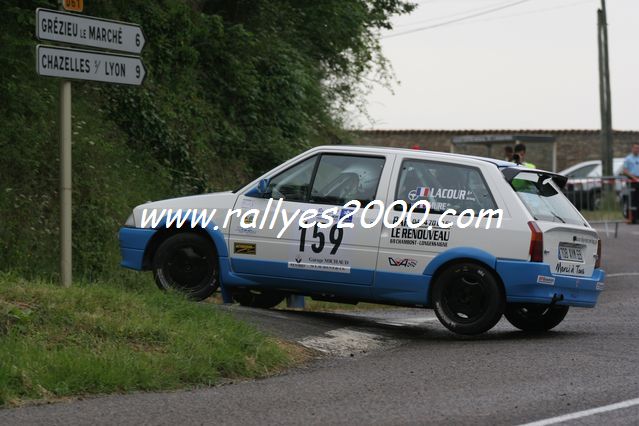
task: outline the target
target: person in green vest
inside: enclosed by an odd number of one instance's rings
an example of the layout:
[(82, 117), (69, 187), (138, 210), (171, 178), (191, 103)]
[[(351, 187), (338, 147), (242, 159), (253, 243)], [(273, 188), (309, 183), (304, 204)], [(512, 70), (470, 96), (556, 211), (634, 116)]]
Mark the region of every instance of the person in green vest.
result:
[(519, 143), (515, 145), (513, 158), (518, 165), (521, 165), (527, 168), (536, 168), (535, 164), (528, 162), (525, 161), (526, 152), (526, 148), (524, 144), (523, 143)]

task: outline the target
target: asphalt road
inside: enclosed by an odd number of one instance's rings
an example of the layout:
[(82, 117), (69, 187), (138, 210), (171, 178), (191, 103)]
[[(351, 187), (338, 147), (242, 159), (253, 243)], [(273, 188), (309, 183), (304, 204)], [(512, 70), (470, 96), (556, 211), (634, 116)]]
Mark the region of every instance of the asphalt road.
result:
[(446, 331), (428, 310), (390, 310), (349, 314), (327, 314), (281, 311), (262, 311), (233, 307), (229, 311), (270, 332), (318, 350), (322, 356), (308, 365), (268, 379), (183, 392), (123, 395), (0, 411), (0, 424), (338, 424), (519, 424), (547, 419), (549, 424), (563, 419), (565, 424), (639, 424), (639, 400), (608, 408), (612, 404), (639, 398), (639, 226), (621, 226), (618, 239), (604, 237), (604, 267), (610, 275), (596, 309), (572, 309), (563, 323), (554, 331), (538, 337), (527, 336), (517, 331), (503, 319), (492, 332), (474, 338), (461, 338)]

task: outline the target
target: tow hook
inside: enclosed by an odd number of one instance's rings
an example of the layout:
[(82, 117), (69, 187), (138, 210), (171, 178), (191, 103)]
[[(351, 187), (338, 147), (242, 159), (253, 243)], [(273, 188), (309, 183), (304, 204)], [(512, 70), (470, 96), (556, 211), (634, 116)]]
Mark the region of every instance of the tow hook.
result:
[(550, 309), (558, 302), (563, 300), (564, 298), (563, 294), (558, 295), (555, 293), (552, 298), (550, 304), (548, 305), (548, 309)]

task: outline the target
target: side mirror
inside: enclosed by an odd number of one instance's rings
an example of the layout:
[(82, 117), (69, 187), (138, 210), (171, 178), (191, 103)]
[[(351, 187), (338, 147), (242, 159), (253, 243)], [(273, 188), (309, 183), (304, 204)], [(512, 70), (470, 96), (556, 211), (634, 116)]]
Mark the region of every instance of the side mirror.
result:
[(263, 179), (262, 179), (258, 182), (257, 189), (261, 194), (266, 194), (268, 190), (269, 182), (270, 180), (267, 178)]
[(248, 191), (245, 195), (245, 196), (258, 198), (263, 198), (267, 194), (270, 180), (267, 178), (263, 179), (261, 179), (258, 183), (256, 187)]

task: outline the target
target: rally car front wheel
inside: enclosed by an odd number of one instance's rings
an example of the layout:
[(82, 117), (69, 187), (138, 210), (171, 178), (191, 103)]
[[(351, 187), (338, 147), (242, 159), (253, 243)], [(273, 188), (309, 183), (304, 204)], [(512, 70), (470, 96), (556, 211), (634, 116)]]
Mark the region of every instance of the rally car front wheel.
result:
[(480, 334), (491, 329), (500, 319), (505, 308), (505, 298), (500, 284), (491, 270), (480, 264), (472, 262), (459, 262), (448, 266), (436, 276), (431, 295), (436, 315), (442, 324), (450, 330), (458, 334), (471, 335)]
[(192, 300), (202, 300), (210, 296), (217, 288), (219, 284), (218, 273), (218, 264), (216, 252), (212, 242), (203, 236), (193, 233), (179, 233), (171, 236), (161, 243), (154, 255), (152, 265), (155, 281), (159, 288), (163, 290), (174, 289), (184, 293)]
[(512, 325), (521, 330), (532, 333), (537, 332), (542, 332), (547, 331), (555, 327), (563, 321), (569, 309), (569, 306), (551, 305), (514, 303), (508, 305), (505, 312), (505, 317)]

